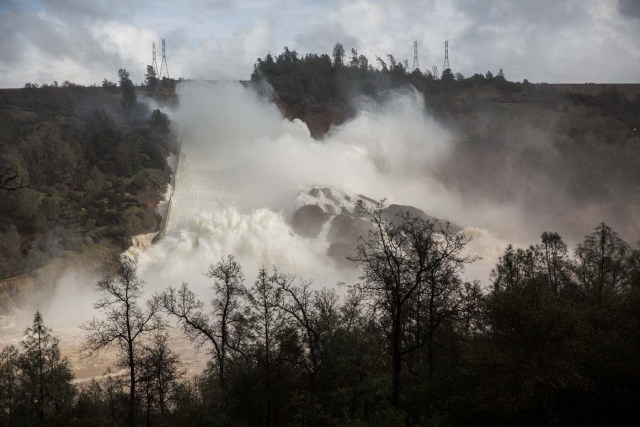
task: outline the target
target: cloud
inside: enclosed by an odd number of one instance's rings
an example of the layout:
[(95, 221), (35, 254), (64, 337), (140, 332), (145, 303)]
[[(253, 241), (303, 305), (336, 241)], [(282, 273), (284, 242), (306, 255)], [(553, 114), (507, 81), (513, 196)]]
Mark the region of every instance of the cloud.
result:
[(150, 43), (166, 38), (170, 75), (188, 78), (247, 79), (255, 60), (269, 52), (277, 55), (285, 45), (302, 53), (330, 53), (335, 42), (341, 42), (347, 51), (354, 47), (374, 64), (374, 55), (392, 54), (399, 60), (412, 59), (414, 39), (418, 41), (420, 63), (423, 69), (442, 66), (444, 41), (449, 40), (451, 67), (466, 75), (504, 68), (508, 78), (515, 80), (545, 81), (602, 82), (635, 81), (640, 72), (640, 4), (634, 0), (565, 0), (513, 1), (491, 0), (335, 0), (331, 2), (304, 0), (241, 1), (221, 0), (189, 0), (180, 4), (168, 1), (44, 0), (3, 0), (0, 4), (0, 86), (21, 86), (28, 81), (72, 80), (81, 83), (99, 82), (103, 77), (115, 76), (117, 68), (127, 68), (135, 81), (141, 81), (151, 55)]
[[(273, 36), (272, 25), (267, 21), (263, 20), (259, 20), (250, 27), (234, 35), (230, 42), (227, 52), (227, 60), (231, 61), (239, 67), (245, 68), (247, 64), (253, 64), (259, 57), (263, 57), (273, 42)], [(240, 71), (229, 77), (237, 76), (243, 72)]]
[[(334, 9), (326, 17), (316, 17), (309, 29), (297, 39), (303, 49), (314, 50), (341, 41), (347, 50), (354, 46), (371, 60), (377, 55), (393, 54), (398, 60), (408, 59), (411, 63), (413, 42), (417, 39), (419, 48), (419, 61), (424, 71), (434, 66), (442, 67), (444, 53), (443, 42), (449, 39), (449, 55), (452, 68), (466, 75), (504, 68), (509, 79), (518, 80), (526, 78), (532, 81), (599, 81), (606, 82), (635, 81), (640, 70), (640, 52), (635, 41), (640, 35), (640, 25), (620, 25), (621, 18), (616, 8), (616, 0), (570, 0), (559, 2), (552, 0), (542, 0), (535, 2), (520, 0), (510, 2), (465, 0), (408, 0), (396, 1), (374, 0), (338, 0)], [(325, 47), (324, 52), (330, 52), (330, 47)]]
[(618, 11), (623, 15), (636, 18), (640, 18), (640, 3), (636, 0), (618, 0)]
[(0, 48), (0, 73), (5, 77), (0, 82), (1, 86), (20, 86), (29, 81), (37, 81), (70, 80), (83, 83), (98, 82), (105, 76), (115, 75), (118, 68), (143, 68), (140, 63), (141, 53), (138, 42), (149, 43), (155, 38), (152, 30), (118, 21), (119, 11), (111, 12), (98, 2), (83, 2), (79, 5), (68, 0), (58, 0), (53, 8), (49, 2), (18, 3), (10, 0), (0, 15), (0, 37), (3, 41)]
[(340, 22), (322, 22), (313, 26), (309, 31), (299, 35), (296, 40), (297, 44), (296, 48), (309, 53), (331, 53), (334, 46), (338, 42), (342, 43), (348, 53), (351, 48), (360, 49), (361, 43), (358, 38), (350, 34), (345, 29)]

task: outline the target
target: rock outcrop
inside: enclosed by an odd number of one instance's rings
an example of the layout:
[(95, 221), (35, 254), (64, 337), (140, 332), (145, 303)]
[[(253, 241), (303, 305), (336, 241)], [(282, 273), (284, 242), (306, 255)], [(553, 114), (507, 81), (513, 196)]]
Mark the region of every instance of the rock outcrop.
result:
[[(290, 218), (290, 225), (295, 233), (306, 238), (325, 238), (328, 244), (327, 254), (339, 264), (345, 266), (351, 263), (350, 258), (354, 258), (357, 254), (357, 246), (362, 238), (366, 238), (372, 226), (367, 216), (367, 211), (375, 206), (376, 201), (363, 195), (351, 196), (333, 187), (310, 187), (299, 193)], [(435, 221), (438, 226), (446, 227), (455, 232), (460, 231), (460, 227), (430, 216), (423, 211), (415, 207), (407, 205), (392, 204), (385, 208), (383, 214), (388, 221), (395, 223), (401, 220), (401, 215), (406, 213), (410, 216)], [(326, 229), (326, 234), (321, 236), (322, 229)]]

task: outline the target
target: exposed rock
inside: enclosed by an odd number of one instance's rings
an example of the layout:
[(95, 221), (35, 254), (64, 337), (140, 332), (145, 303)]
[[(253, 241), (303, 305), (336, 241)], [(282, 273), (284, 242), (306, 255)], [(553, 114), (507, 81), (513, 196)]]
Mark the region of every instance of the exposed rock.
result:
[[(317, 186), (302, 190), (298, 195), (294, 204), (294, 209), (290, 220), (291, 226), (295, 233), (302, 236), (312, 238), (318, 237), (324, 225), (330, 221), (326, 238), (329, 245), (327, 252), (329, 256), (344, 267), (353, 263), (347, 259), (356, 257), (358, 244), (362, 238), (366, 238), (372, 227), (371, 223), (367, 217), (367, 212), (376, 205), (377, 201), (363, 195), (351, 196), (333, 187)], [(411, 217), (415, 217), (435, 222), (438, 227), (447, 227), (454, 232), (461, 231), (460, 227), (428, 215), (423, 211), (413, 206), (393, 204), (384, 208), (383, 217), (394, 225), (400, 224), (402, 214), (406, 213)]]
[(329, 229), (327, 239), (329, 243), (356, 243), (360, 237), (366, 237), (371, 227), (371, 223), (352, 214), (341, 213), (333, 218)]
[(349, 260), (354, 258), (357, 254), (357, 244), (339, 243), (331, 243), (327, 251), (327, 255), (338, 263), (339, 266), (353, 266), (354, 262)]
[(340, 265), (345, 266), (353, 263), (347, 259), (357, 256), (357, 247), (361, 238), (366, 238), (371, 226), (370, 222), (350, 213), (342, 213), (333, 218), (328, 232), (327, 239), (330, 244), (327, 254)]
[(330, 130), (332, 126), (339, 125), (343, 123), (354, 116), (355, 111), (352, 109), (333, 106), (328, 106), (319, 109), (312, 107), (313, 102), (302, 102), (297, 105), (295, 103), (287, 102), (282, 99), (277, 99), (276, 104), (282, 113), (288, 120), (299, 119), (306, 124), (311, 136), (317, 140), (322, 139)]
[(331, 217), (331, 213), (326, 213), (319, 205), (304, 205), (295, 211), (291, 219), (291, 226), (296, 234), (309, 238), (317, 237), (327, 220)]

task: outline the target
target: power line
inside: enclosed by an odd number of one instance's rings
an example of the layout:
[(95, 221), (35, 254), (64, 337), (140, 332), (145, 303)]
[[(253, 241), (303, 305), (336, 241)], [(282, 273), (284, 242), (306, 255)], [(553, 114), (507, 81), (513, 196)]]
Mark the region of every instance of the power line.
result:
[(417, 41), (414, 41), (414, 53), (413, 66), (413, 70), (419, 70), (418, 51), (418, 46)]

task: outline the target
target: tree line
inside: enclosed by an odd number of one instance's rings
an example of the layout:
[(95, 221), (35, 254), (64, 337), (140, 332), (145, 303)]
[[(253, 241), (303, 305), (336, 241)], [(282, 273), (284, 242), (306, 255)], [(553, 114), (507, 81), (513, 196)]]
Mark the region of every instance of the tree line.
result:
[[(302, 55), (288, 47), (284, 47), (283, 52), (276, 55), (268, 54), (263, 58), (257, 58), (251, 78), (252, 82), (266, 81), (273, 87), (276, 97), (292, 108), (295, 116), (311, 115), (337, 107), (347, 110), (347, 116), (353, 112), (352, 102), (355, 97), (363, 95), (376, 99), (383, 97), (390, 90), (412, 88), (425, 95), (426, 108), (437, 117), (449, 120), (461, 111), (455, 101), (457, 95), (476, 91), (481, 95), (488, 90), (496, 93), (493, 103), (538, 103), (553, 109), (564, 108), (563, 104), (592, 108), (630, 120), (632, 127), (639, 127), (638, 114), (640, 110), (640, 94), (631, 100), (613, 87), (607, 87), (595, 97), (557, 91), (547, 84), (532, 84), (526, 78), (521, 82), (509, 81), (505, 70), (490, 71), (466, 76), (449, 68), (441, 70), (436, 66), (423, 70), (410, 68), (407, 59), (401, 60), (392, 55), (376, 56), (373, 63), (353, 47), (348, 53), (342, 43), (336, 43), (331, 54), (310, 53)], [(479, 100), (477, 95), (464, 100), (468, 103)]]
[[(368, 212), (373, 230), (361, 241), (353, 260), (361, 267), (361, 280), (342, 289), (314, 287), (311, 282), (279, 270), (262, 268), (249, 285), (237, 260), (231, 254), (212, 265), (206, 273), (212, 284), (212, 300), (202, 302), (187, 282), (143, 300), (144, 283), (137, 277), (135, 265), (124, 259), (116, 272), (97, 282), (99, 317), (85, 324), (87, 352), (115, 347), (126, 375), (107, 375), (105, 379), (80, 386), (72, 385), (68, 361), (61, 357), (56, 342), (37, 314), (21, 348), (5, 347), (0, 358), (0, 416), (3, 424), (130, 425), (362, 426), (447, 425), (602, 425), (631, 417), (640, 402), (640, 364), (636, 356), (640, 346), (640, 250), (624, 242), (608, 225), (600, 224), (570, 253), (558, 233), (544, 232), (540, 242), (527, 248), (508, 247), (493, 270), (488, 290), (462, 279), (463, 267), (476, 259), (464, 251), (469, 238), (429, 219), (414, 218), (405, 212), (394, 218), (384, 217), (382, 203)], [(173, 320), (189, 338), (211, 356), (206, 371), (193, 378), (186, 377), (167, 339), (166, 326)]]

